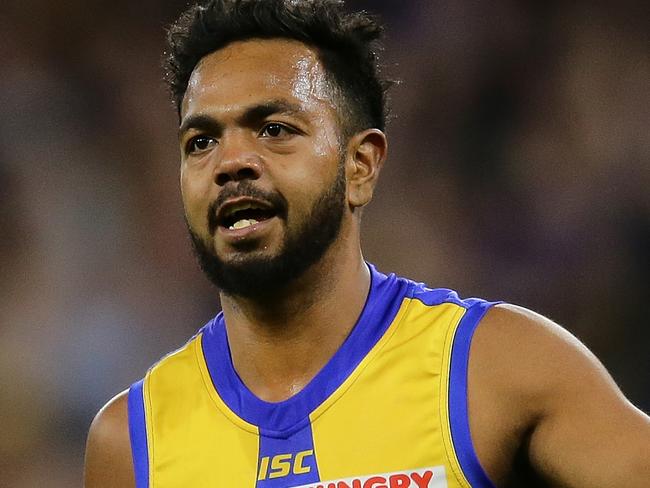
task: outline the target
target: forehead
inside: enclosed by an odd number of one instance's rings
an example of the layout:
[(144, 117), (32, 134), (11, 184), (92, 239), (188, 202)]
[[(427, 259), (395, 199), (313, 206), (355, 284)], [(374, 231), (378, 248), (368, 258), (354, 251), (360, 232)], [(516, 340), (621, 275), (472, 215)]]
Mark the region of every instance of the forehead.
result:
[(307, 110), (335, 112), (335, 105), (325, 71), (315, 50), (297, 41), (281, 39), (253, 39), (233, 43), (204, 57), (195, 68), (190, 78), (183, 102), (181, 113), (183, 117), (191, 113), (210, 111), (229, 112), (250, 105), (268, 100), (286, 100)]

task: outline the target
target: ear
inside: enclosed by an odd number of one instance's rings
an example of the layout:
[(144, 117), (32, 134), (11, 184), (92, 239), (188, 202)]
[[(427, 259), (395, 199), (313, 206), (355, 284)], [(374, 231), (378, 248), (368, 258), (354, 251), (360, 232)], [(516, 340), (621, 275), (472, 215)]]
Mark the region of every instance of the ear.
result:
[(368, 129), (353, 136), (348, 145), (348, 155), (346, 163), (347, 191), (349, 205), (352, 209), (363, 206), (370, 202), (377, 182), (380, 170), (386, 158), (388, 146), (387, 139), (384, 133), (377, 129)]

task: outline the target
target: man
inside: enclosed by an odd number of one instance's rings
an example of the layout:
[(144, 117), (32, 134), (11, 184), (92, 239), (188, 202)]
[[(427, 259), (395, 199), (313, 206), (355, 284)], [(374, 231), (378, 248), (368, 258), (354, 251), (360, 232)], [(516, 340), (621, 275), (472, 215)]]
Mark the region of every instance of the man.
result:
[(375, 46), (381, 28), (365, 14), (347, 14), (335, 0), (214, 0), (201, 7), (191, 7), (169, 31), (168, 78), (180, 115), (181, 186), (188, 227), (201, 267), (220, 290), (223, 311), (182, 348), (154, 365), (145, 378), (102, 408), (91, 427), (87, 446), (85, 479), (87, 488), (116, 487), (427, 487), (560, 486), (590, 488), (650, 486), (650, 419), (627, 401), (594, 356), (565, 330), (533, 312), (511, 305), (460, 299), (452, 290), (432, 289), (393, 275), (385, 276), (364, 262), (360, 248), (361, 208), (370, 201), (386, 152), (384, 86), (378, 77)]

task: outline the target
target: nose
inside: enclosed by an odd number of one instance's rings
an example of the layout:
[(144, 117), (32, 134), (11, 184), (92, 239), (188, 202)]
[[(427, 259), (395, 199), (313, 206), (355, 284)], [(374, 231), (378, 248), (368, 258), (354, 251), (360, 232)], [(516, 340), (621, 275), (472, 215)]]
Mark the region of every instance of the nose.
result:
[(247, 179), (255, 180), (261, 176), (262, 168), (262, 163), (260, 155), (241, 137), (232, 137), (228, 138), (224, 137), (220, 143), (221, 147), (221, 155), (215, 171), (215, 183), (220, 186), (224, 186), (228, 182), (236, 182)]

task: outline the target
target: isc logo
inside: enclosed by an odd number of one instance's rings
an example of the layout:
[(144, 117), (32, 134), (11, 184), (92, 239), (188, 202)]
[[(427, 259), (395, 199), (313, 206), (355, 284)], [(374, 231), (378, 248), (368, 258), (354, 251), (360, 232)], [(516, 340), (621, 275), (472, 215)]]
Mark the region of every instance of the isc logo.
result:
[(306, 450), (294, 454), (279, 454), (272, 457), (265, 456), (261, 458), (260, 466), (257, 481), (286, 477), (291, 473), (298, 475), (308, 473), (312, 470), (310, 466), (305, 466), (305, 459), (314, 455), (313, 450)]

